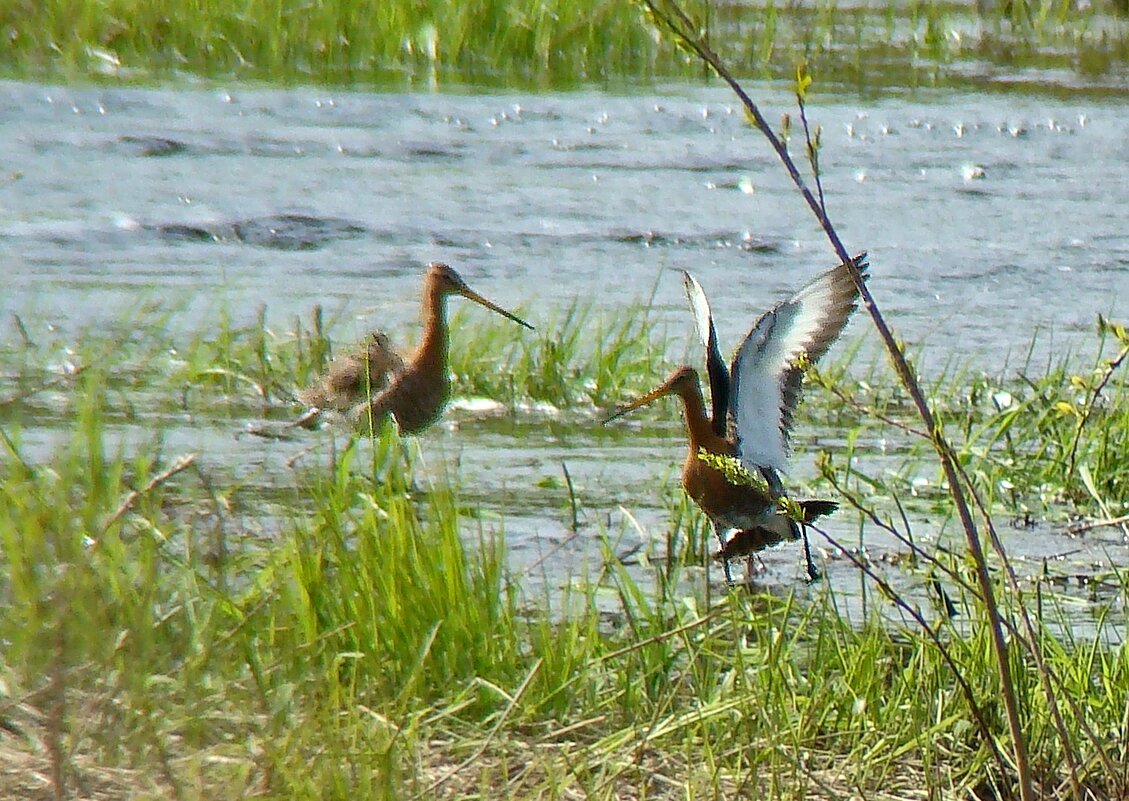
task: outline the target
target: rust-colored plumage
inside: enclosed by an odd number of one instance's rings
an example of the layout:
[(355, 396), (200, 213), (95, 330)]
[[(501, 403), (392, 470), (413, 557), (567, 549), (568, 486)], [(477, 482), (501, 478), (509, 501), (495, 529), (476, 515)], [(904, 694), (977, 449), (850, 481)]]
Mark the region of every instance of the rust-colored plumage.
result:
[[(710, 520), (721, 546), (716, 556), (724, 562), (729, 580), (728, 561), (801, 536), (800, 525), (780, 511), (778, 500), (786, 494), (779, 475), (785, 468), (793, 415), (802, 393), (803, 362), (815, 363), (838, 337), (857, 304), (858, 294), (846, 263), (822, 274), (760, 318), (747, 335), (728, 370), (721, 359), (709, 304), (698, 282), (686, 273), (685, 283), (701, 339), (706, 348), (711, 387), (713, 418), (708, 415), (697, 372), (687, 365), (674, 370), (661, 386), (617, 411), (609, 420), (670, 394), (681, 398), (690, 448), (682, 469), (682, 486)], [(699, 457), (699, 452), (736, 459), (762, 486), (732, 483), (721, 470)], [(833, 500), (798, 500), (804, 524), (831, 512), (838, 506)], [(862, 255), (854, 263), (862, 273), (868, 268)], [(809, 575), (818, 576), (806, 547)]]
[(446, 298), (451, 295), (460, 295), (533, 330), (529, 324), (471, 290), (455, 270), (443, 263), (435, 262), (428, 266), (422, 294), (423, 334), (419, 345), (401, 369), (392, 373), (386, 387), (353, 406), (348, 415), (355, 425), (377, 430), (389, 415), (394, 417), (402, 433), (415, 434), (425, 429), (440, 417), (450, 395), (450, 381), (448, 363), (449, 328), (446, 316)]
[[(716, 434), (708, 416), (697, 372), (688, 365), (674, 370), (659, 387), (618, 411), (614, 418), (669, 395), (676, 395), (682, 403), (689, 444), (688, 451), (682, 469), (681, 480), (684, 490), (709, 518), (722, 543), (717, 556), (726, 560), (750, 554), (796, 536), (792, 522), (786, 517), (777, 513), (777, 504), (772, 495), (756, 486), (731, 483), (723, 472), (700, 457), (700, 451), (715, 455), (737, 458), (736, 440)], [(740, 535), (725, 540), (719, 535), (727, 530), (736, 530)]]

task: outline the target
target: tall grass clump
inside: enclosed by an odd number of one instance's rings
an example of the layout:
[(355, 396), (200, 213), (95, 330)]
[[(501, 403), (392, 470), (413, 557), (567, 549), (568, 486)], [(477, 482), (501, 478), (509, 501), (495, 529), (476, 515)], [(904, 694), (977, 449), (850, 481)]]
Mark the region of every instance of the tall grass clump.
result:
[(572, 82), (667, 71), (677, 63), (673, 51), (656, 41), (628, 4), (606, 0), (501, 2), (490, 0), (453, 4), (436, 0), (332, 1), (313, 4), (296, 13), (293, 6), (280, 0), (252, 0), (236, 6), (216, 0), (156, 4), (134, 0), (91, 2), (84, 0), (15, 0), (0, 9), (0, 27), (7, 32), (8, 64), (56, 74), (132, 71), (169, 75), (186, 72), (209, 76), (320, 82), (419, 82), (477, 76), (478, 80), (507, 77), (532, 82)]
[(293, 647), (321, 655), (319, 670), (346, 677), (349, 685), (382, 700), (395, 696), (402, 705), (425, 704), (449, 693), (451, 682), (475, 677), (501, 685), (509, 684), (524, 659), (514, 646), (515, 600), (504, 579), (503, 533), (489, 535), (479, 530), (473, 551), (464, 544), (465, 530), (452, 489), (437, 487), (418, 499), (397, 487), (404, 477), (395, 475), (372, 482), (360, 479), (351, 466), (357, 450), (348, 448), (328, 480), (312, 488), (317, 505), (309, 522), (297, 521), (285, 570), (294, 578), (286, 604), (276, 611), (290, 611), (292, 621), (273, 619), (268, 626), (274, 630), (291, 630), (298, 638)]
[[(10, 75), (44, 79), (165, 79), (187, 74), (227, 80), (432, 87), (441, 84), (565, 87), (616, 80), (632, 83), (662, 77), (698, 78), (704, 74), (699, 63), (663, 38), (654, 36), (629, 0), (477, 0), (455, 4), (436, 0), (329, 0), (297, 8), (283, 0), (249, 0), (236, 6), (217, 0), (146, 2), (142, 0), (12, 0), (0, 5), (0, 25), (7, 46), (0, 52), (0, 69)], [(891, 0), (876, 7), (846, 7), (833, 2), (744, 4), (697, 0), (687, 5), (702, 25), (701, 33), (725, 58), (754, 76), (788, 78), (796, 62), (805, 61), (847, 86), (913, 86), (949, 80), (949, 65), (970, 60), (1107, 74), (1125, 64), (1129, 54), (1122, 0), (1080, 4), (1061, 0), (961, 3), (933, 0), (903, 4)], [(962, 70), (952, 70), (952, 83), (963, 86)]]
[(654, 321), (648, 307), (637, 302), (615, 312), (599, 311), (577, 299), (566, 308), (539, 322), (537, 333), (515, 332), (512, 327), (493, 321), (471, 325), (460, 310), (452, 318), (451, 370), (461, 387), (472, 394), (549, 403), (561, 408), (586, 406), (607, 407), (653, 384), (662, 375), (667, 347), (666, 329)]
[[(169, 468), (161, 463), (159, 442), (151, 442), (134, 454), (114, 445), (105, 428), (106, 375), (93, 366), (82, 375), (68, 438), (49, 460), (36, 463), (25, 456), (18, 431), (4, 425), (0, 474), (0, 604), (0, 637), (4, 640), (2, 712), (26, 741), (41, 744), (52, 782), (61, 798), (66, 787), (103, 778), (100, 766), (138, 761), (164, 766), (172, 742), (205, 752), (230, 733), (226, 713), (242, 701), (235, 685), (240, 670), (216, 661), (215, 640), (220, 621), (228, 619), (225, 599), (215, 591), (217, 556), (185, 522), (169, 511), (179, 508), (175, 475), (191, 467), (190, 457)], [(24, 713), (34, 707), (44, 710), (44, 717)], [(161, 784), (160, 770), (149, 777)]]

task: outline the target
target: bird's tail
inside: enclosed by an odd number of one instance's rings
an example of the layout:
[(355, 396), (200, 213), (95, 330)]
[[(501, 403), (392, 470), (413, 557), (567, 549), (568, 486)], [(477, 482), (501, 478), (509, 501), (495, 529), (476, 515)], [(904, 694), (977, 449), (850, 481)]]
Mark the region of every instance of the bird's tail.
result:
[(797, 501), (803, 512), (803, 522), (810, 523), (819, 517), (831, 514), (838, 508), (838, 503), (834, 501), (819, 499), (805, 499)]

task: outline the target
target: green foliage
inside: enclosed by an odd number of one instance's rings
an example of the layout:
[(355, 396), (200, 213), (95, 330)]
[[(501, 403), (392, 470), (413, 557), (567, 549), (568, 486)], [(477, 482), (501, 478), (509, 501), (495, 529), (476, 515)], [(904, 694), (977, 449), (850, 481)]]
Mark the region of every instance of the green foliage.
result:
[(656, 327), (646, 307), (634, 304), (615, 313), (597, 312), (590, 306), (576, 301), (538, 324), (536, 333), (524, 331), (503, 320), (490, 319), (470, 325), (470, 313), (460, 310), (452, 316), (451, 372), (457, 380), (460, 392), (515, 401), (529, 399), (563, 408), (581, 405), (607, 407), (657, 381), (663, 370), (666, 347), (666, 331)]
[[(171, 354), (164, 311), (152, 310), (117, 331), (88, 332), (70, 357), (76, 366), (57, 408), (38, 400), (57, 377), (42, 366), (69, 348), (61, 341), (4, 353), (0, 448), (0, 718), (36, 741), (60, 744), (34, 754), (19, 737), (0, 740), (0, 757), (31, 759), (45, 776), (55, 758), (63, 776), (115, 787), (118, 795), (214, 798), (438, 797), (471, 787), (490, 798), (651, 793), (658, 777), (685, 798), (754, 793), (766, 798), (957, 792), (1001, 782), (975, 714), (996, 741), (1006, 737), (987, 630), (967, 623), (983, 616), (960, 554), (939, 553), (937, 566), (888, 566), (912, 587), (942, 580), (956, 618), (931, 594), (912, 598), (930, 629), (899, 618), (899, 589), (862, 581), (861, 600), (822, 584), (785, 598), (741, 591), (704, 598), (694, 564), (709, 530), (683, 496), (675, 503), (666, 556), (630, 570), (610, 551), (588, 579), (542, 595), (506, 570), (504, 526), (462, 503), (464, 475), (412, 466), (392, 430), (375, 441), (352, 441), (326, 466), (298, 473), (276, 499), (280, 522), (262, 537), (253, 507), (232, 506), (233, 480), (202, 458), (174, 473), (166, 442), (186, 402), (191, 413), (236, 417), (257, 412), (329, 353), (323, 330), (274, 333), (262, 313), (243, 326), (224, 318)], [(1043, 376), (987, 378), (971, 370), (951, 370), (931, 391), (948, 428), (972, 433), (962, 458), (988, 484), (1033, 482), (1019, 468), (1050, 478), (1077, 438), (1076, 471), (1062, 493), (1083, 506), (1090, 483), (1112, 511), (1124, 498), (1122, 468), (1111, 454), (1125, 445), (1124, 329), (1100, 322), (1113, 354), (1097, 356), (1091, 371), (1060, 365)], [(627, 396), (659, 379), (662, 349), (640, 309), (611, 325), (575, 307), (535, 338), (503, 324), (458, 322), (459, 340), (492, 375), (517, 364), (546, 397), (591, 405), (595, 375)], [(999, 588), (1010, 620), (1022, 604), (1034, 617), (1043, 657), (1059, 678), (1062, 713), (1071, 732), (1088, 726), (1118, 767), (1123, 765), (1129, 666), (1117, 611), (1129, 589), (1115, 576), (1116, 589), (1085, 630), (1077, 629), (1076, 599), (1040, 581), (1026, 598)], [(850, 354), (810, 374), (805, 420), (849, 431), (845, 452), (891, 426), (868, 412), (904, 419), (904, 398), (883, 379), (881, 362), (868, 367)], [(1057, 776), (1064, 758), (1035, 667), (1016, 649), (1014, 671), (1034, 763), (1045, 776)], [(145, 415), (147, 437), (126, 445), (111, 426), (141, 413), (136, 396), (167, 399)], [(1082, 779), (1100, 797), (1117, 797), (1116, 775), (1095, 768)], [(57, 435), (51, 447), (34, 446), (33, 412)], [(593, 329), (609, 332), (596, 356), (577, 345)], [(1071, 747), (1092, 761), (1096, 747), (1082, 735)], [(866, 495), (873, 501), (898, 481), (891, 477)]]
[(750, 472), (740, 460), (732, 456), (710, 453), (700, 448), (698, 455), (699, 459), (723, 474), (728, 482), (736, 486), (744, 486), (753, 487), (767, 493), (768, 489), (767, 484), (761, 475)]
[(507, 75), (533, 82), (599, 80), (610, 74), (636, 74), (670, 68), (671, 54), (658, 43), (629, 4), (607, 0), (502, 2), (485, 0), (453, 4), (436, 0), (328, 0), (299, 7), (284, 0), (251, 0), (236, 4), (215, 0), (154, 3), (143, 0), (16, 0), (0, 7), (0, 24), (8, 44), (5, 61), (53, 73), (109, 73), (137, 71), (165, 76), (183, 72), (212, 76), (339, 83), (404, 81), (425, 83), (450, 76), (479, 77)]
[[(946, 371), (934, 379), (929, 391), (933, 408), (957, 448), (958, 457), (980, 493), (992, 505), (1000, 505), (1015, 517), (1076, 514), (1116, 517), (1129, 511), (1129, 467), (1122, 456), (1129, 448), (1129, 387), (1123, 371), (1129, 350), (1122, 327), (1101, 318), (1098, 324), (1099, 344), (1090, 369), (1079, 371), (1074, 359), (1063, 358), (1040, 373), (1027, 364), (995, 375), (963, 367)], [(870, 492), (902, 497), (942, 498), (939, 481), (910, 486), (927, 468), (931, 446), (926, 438), (913, 434), (913, 418), (902, 390), (871, 368), (870, 375), (848, 374), (844, 368), (851, 358), (809, 371), (809, 380), (831, 392), (823, 404), (813, 392), (803, 408), (820, 424), (849, 432), (849, 444), (880, 440), (899, 460), (899, 465), (880, 475), (866, 475), (853, 466), (848, 472)]]
[[(698, 60), (655, 34), (636, 3), (619, 0), (475, 0), (457, 3), (431, 0), (325, 0), (300, 6), (281, 0), (248, 0), (237, 4), (216, 0), (11, 0), (0, 5), (0, 29), (4, 34), (0, 70), (9, 75), (47, 79), (102, 78), (136, 80), (166, 79), (187, 74), (220, 79), (422, 87), (460, 83), (562, 87), (598, 82), (702, 76)], [(1089, 74), (1112, 73), (1129, 61), (1129, 39), (1116, 0), (1081, 5), (1064, 0), (959, 4), (935, 0), (848, 7), (832, 2), (750, 5), (704, 0), (686, 5), (696, 26), (727, 63), (746, 64), (752, 73), (790, 80), (798, 63), (810, 63), (814, 71), (848, 85), (911, 85), (946, 80), (944, 66), (964, 60), (1079, 70)]]

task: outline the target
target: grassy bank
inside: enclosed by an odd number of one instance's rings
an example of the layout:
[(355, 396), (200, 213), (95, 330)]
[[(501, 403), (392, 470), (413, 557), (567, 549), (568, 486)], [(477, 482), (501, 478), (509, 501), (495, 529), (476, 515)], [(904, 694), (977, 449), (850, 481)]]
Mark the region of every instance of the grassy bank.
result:
[[(649, 567), (629, 569), (610, 555), (562, 592), (539, 593), (506, 565), (505, 520), (487, 522), (459, 499), (464, 478), (457, 468), (407, 466), (395, 441), (352, 442), (321, 467), (297, 470), (271, 500), (278, 530), (261, 525), (262, 501), (240, 491), (246, 466), (187, 457), (168, 443), (202, 420), (292, 416), (283, 391), (322, 365), (329, 349), (317, 325), (272, 327), (265, 313), (246, 326), (225, 322), (175, 344), (159, 308), (107, 331), (14, 344), (0, 354), (0, 430), (4, 435), (0, 465), (0, 796), (49, 799), (58, 787), (83, 798), (715, 798), (835, 798), (857, 793), (869, 798), (1001, 796), (1010, 786), (1006, 732), (980, 602), (959, 557), (938, 552), (888, 566), (861, 561), (862, 608), (823, 583), (791, 595), (703, 593), (689, 548)], [(1125, 348), (1119, 330), (1105, 327), (1108, 346), (1091, 369), (1071, 362), (1016, 378), (950, 370), (931, 390), (948, 426), (968, 430), (963, 458), (988, 486), (1033, 487), (1059, 479), (1044, 508), (1056, 514), (1125, 511), (1124, 467), (1108, 454), (1125, 451), (1126, 383), (1111, 362)], [(1097, 799), (1125, 793), (1129, 651), (1120, 647), (1129, 582), (1115, 573), (1115, 587), (1081, 634), (1070, 626), (1076, 601), (1047, 583), (1026, 598), (999, 586), (1009, 620), (1022, 607), (1033, 611), (1043, 659), (1056, 677), (1059, 710), (1077, 739), (1062, 743), (1036, 665), (1018, 648), (1013, 668), (1042, 797), (1069, 797), (1066, 764), (1078, 764), (1077, 785)], [(579, 306), (528, 337), (503, 324), (459, 322), (454, 368), (461, 390), (513, 402), (536, 399), (578, 411), (577, 424), (592, 425), (590, 413), (654, 382), (665, 372), (667, 344), (640, 308), (610, 323)], [(905, 475), (916, 471), (913, 436), (899, 429), (905, 406), (878, 363), (867, 371), (846, 355), (818, 378), (828, 388), (809, 392), (802, 427), (831, 424), (846, 433), (847, 451), (832, 450), (828, 475), (888, 523), (891, 495), (913, 502), (899, 475), (867, 477), (835, 465), (876, 435), (905, 440)], [(1060, 477), (1070, 450), (1091, 479)], [(576, 330), (602, 330), (597, 351), (581, 346)], [(120, 433), (134, 426), (146, 432), (139, 442)], [(1105, 505), (1088, 500), (1092, 482)]]
[[(635, 4), (624, 0), (569, 0), (453, 3), (398, 0), (314, 3), (299, 7), (281, 0), (255, 0), (235, 5), (220, 1), (154, 3), (131, 0), (15, 0), (0, 7), (0, 28), (7, 44), (0, 52), (0, 71), (8, 75), (49, 80), (155, 80), (187, 76), (290, 83), (366, 84), (396, 88), (467, 84), (548, 88), (703, 76), (701, 65), (655, 35)], [(772, 2), (749, 5), (700, 1), (687, 6), (727, 61), (748, 76), (792, 78), (796, 63), (807, 60), (824, 85), (860, 87), (979, 84), (992, 81), (993, 66), (1073, 71), (1089, 77), (1115, 75), (1129, 59), (1129, 44), (1122, 0), (1081, 5), (1054, 0), (967, 4), (940, 1), (849, 6), (831, 2), (794, 5)]]

